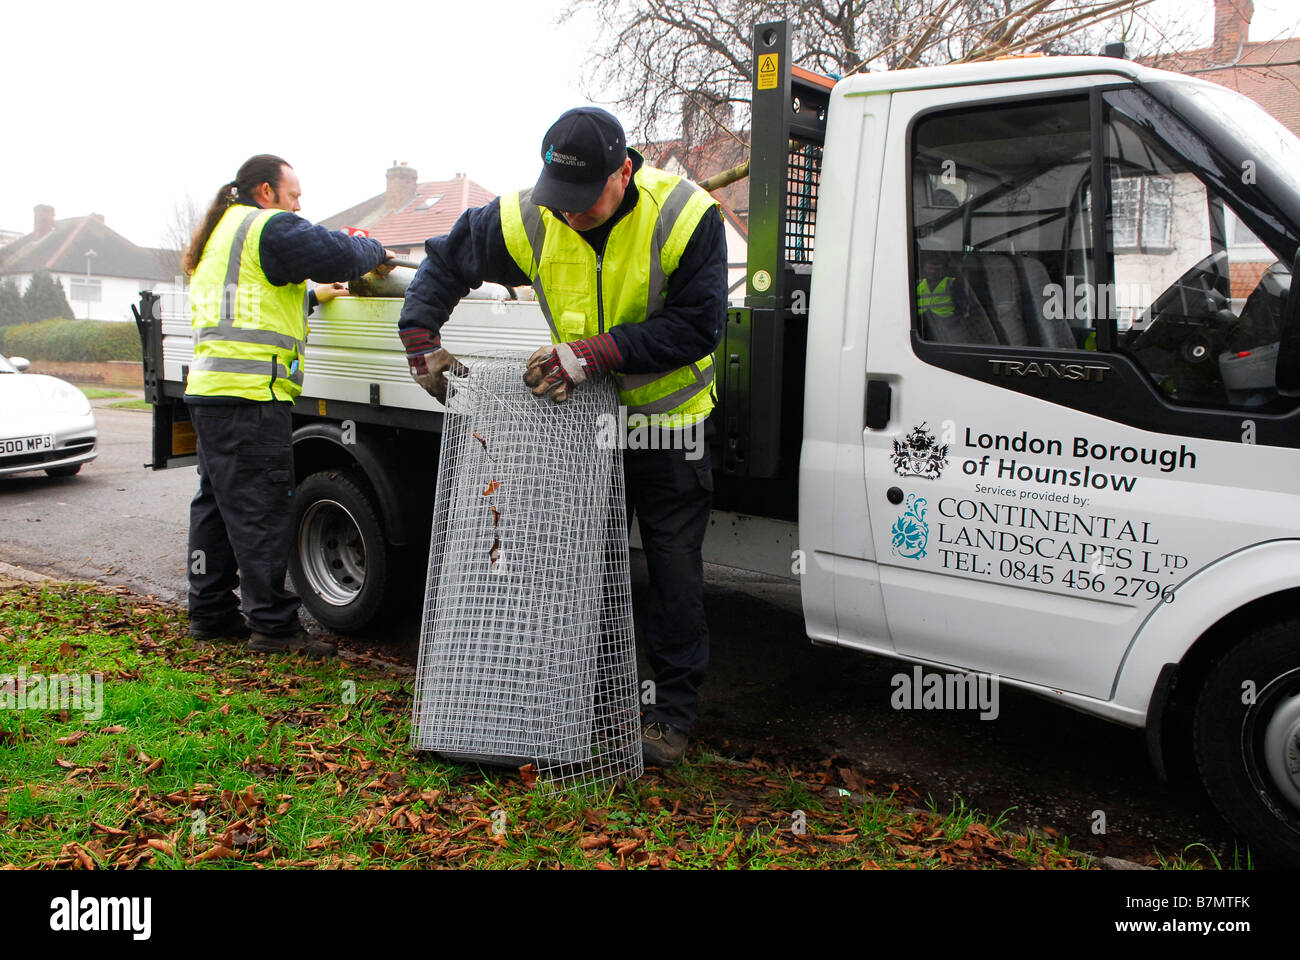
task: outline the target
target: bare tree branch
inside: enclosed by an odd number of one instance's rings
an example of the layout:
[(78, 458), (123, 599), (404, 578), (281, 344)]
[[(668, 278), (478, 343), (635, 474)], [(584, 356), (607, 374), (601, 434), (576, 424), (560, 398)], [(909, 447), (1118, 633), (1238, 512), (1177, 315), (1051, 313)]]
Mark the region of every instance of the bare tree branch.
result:
[(163, 246), (156, 251), (156, 257), (160, 267), (174, 278), (183, 276), (182, 260), (183, 252), (189, 245), (202, 217), (201, 212), (191, 196), (187, 195), (174, 201), (171, 213), (163, 229)]
[(1038, 50), (1057, 53), (1097, 50), (1104, 40), (1123, 39), (1137, 48), (1176, 50), (1189, 46), (1176, 24), (1159, 22), (1145, 9), (1153, 0), (783, 0), (571, 0), (560, 21), (592, 18), (599, 35), (583, 80), (587, 95), (617, 108), (631, 123), (628, 134), (646, 143), (679, 136), (686, 151), (726, 131), (731, 136), (746, 126), (752, 86), (752, 28), (757, 23), (785, 19), (791, 24), (794, 62), (816, 72), (843, 76), (862, 71), (963, 62)]

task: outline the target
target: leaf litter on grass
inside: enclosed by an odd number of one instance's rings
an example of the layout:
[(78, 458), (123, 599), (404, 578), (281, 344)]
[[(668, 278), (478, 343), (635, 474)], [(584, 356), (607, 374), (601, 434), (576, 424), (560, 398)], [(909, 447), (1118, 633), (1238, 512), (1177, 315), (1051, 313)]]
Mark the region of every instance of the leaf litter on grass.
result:
[(949, 816), (910, 807), (905, 787), (876, 783), (830, 757), (806, 770), (759, 756), (728, 759), (696, 746), (686, 764), (595, 794), (561, 794), (541, 787), (532, 768), (506, 771), (453, 763), (408, 750), (412, 689), (410, 668), (374, 650), (331, 661), (253, 655), (240, 645), (189, 639), (182, 610), (119, 587), (50, 583), (5, 587), (0, 602), (0, 672), (100, 674), (104, 684), (103, 715), (94, 721), (68, 710), (0, 710), (0, 865), (7, 867), (115, 868), (638, 868), (1079, 868), (1087, 863), (1064, 847), (1005, 831), (964, 810)]

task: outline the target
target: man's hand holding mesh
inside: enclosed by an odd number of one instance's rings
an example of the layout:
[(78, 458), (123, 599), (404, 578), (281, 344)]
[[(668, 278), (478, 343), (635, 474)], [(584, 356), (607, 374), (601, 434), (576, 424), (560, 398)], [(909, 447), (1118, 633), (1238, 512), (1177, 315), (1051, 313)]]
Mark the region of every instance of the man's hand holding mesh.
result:
[(523, 379), (534, 395), (541, 397), (549, 396), (556, 403), (567, 401), (572, 389), (593, 376), (618, 369), (622, 364), (621, 354), (613, 337), (607, 332), (588, 339), (561, 343), (551, 347), (540, 347), (529, 359)]
[(456, 375), (463, 375), (468, 371), (454, 356), (441, 347), (439, 338), (425, 327), (409, 327), (398, 331), (406, 350), (410, 375), (423, 389), (440, 402), (445, 403), (447, 388), (446, 376), (449, 371)]

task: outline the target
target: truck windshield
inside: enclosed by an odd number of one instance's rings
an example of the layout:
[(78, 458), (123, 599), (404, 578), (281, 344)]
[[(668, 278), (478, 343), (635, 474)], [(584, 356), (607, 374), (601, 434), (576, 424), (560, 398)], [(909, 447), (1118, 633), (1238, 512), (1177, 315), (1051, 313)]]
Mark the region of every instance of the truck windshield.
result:
[(1151, 96), (1185, 121), (1198, 133), (1223, 169), (1226, 192), (1236, 202), (1235, 207), (1252, 232), (1284, 263), (1292, 262), (1299, 239), (1296, 228), (1300, 221), (1300, 140), (1250, 98), (1215, 84), (1190, 81), (1166, 81), (1142, 85)]
[(1289, 409), (1292, 404), (1277, 395), (1274, 371), (1282, 325), (1282, 310), (1291, 282), (1289, 267), (1300, 242), (1300, 149), (1293, 136), (1244, 97), (1188, 80), (1106, 90), (1106, 174), (1110, 184), (1111, 288), (1118, 321), (1127, 310), (1131, 321), (1120, 325), (1119, 349), (1130, 356), (1169, 400), (1182, 404), (1220, 408)]

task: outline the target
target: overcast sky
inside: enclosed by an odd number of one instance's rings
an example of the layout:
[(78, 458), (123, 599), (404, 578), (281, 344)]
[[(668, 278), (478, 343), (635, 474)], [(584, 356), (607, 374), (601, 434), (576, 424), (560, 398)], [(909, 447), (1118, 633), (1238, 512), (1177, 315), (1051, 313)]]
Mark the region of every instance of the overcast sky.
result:
[[(332, 0), (224, 0), (219, 4), (8, 0), (0, 16), (4, 36), (0, 71), (9, 92), (8, 135), (0, 150), (0, 229), (28, 232), (35, 203), (52, 204), (59, 219), (101, 212), (110, 226), (139, 245), (160, 245), (176, 201), (190, 195), (202, 209), (251, 153), (277, 153), (292, 162), (303, 184), (302, 215), (317, 221), (384, 190), (384, 173), (394, 160), (409, 162), (424, 180), (448, 179), (461, 171), (496, 193), (527, 186), (537, 176), (540, 137), (559, 112), (585, 101), (579, 86), (591, 25), (554, 26), (566, 0), (506, 0), (343, 3)], [(1300, 34), (1300, 6), (1293, 0), (1256, 0), (1250, 40)], [(1212, 33), (1212, 0), (1157, 0), (1158, 10), (1172, 8), (1190, 23), (1203, 24), (1203, 44)]]

